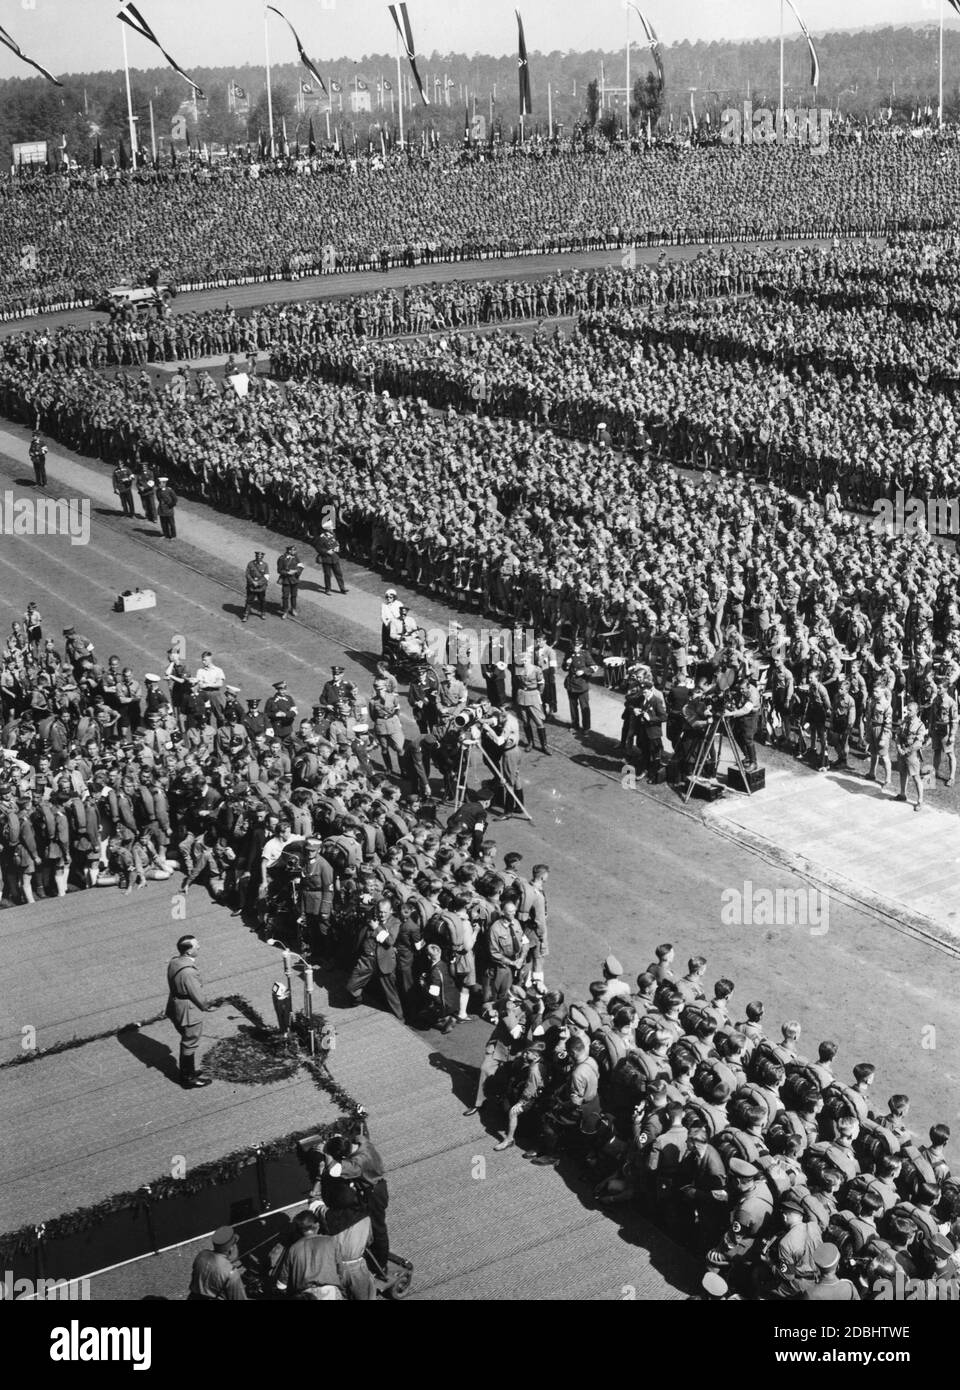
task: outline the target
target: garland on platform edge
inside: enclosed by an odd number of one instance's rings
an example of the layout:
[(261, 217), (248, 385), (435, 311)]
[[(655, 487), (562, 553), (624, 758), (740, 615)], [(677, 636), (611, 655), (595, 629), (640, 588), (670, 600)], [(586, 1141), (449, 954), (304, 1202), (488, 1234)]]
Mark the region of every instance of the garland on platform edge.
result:
[[(0, 1235), (0, 1267), (8, 1266), (14, 1256), (35, 1251), (41, 1244), (84, 1233), (94, 1228), (106, 1218), (124, 1210), (137, 1214), (143, 1211), (149, 1220), (150, 1205), (179, 1196), (192, 1196), (206, 1188), (218, 1186), (230, 1181), (252, 1163), (268, 1161), (294, 1151), (301, 1140), (311, 1136), (329, 1137), (350, 1127), (359, 1106), (346, 1090), (332, 1078), (325, 1064), (302, 1052), (300, 1060), (318, 1088), (345, 1113), (328, 1124), (295, 1131), (268, 1141), (247, 1146), (195, 1168), (182, 1178), (163, 1176), (137, 1190), (118, 1193), (91, 1206), (74, 1210), (46, 1223), (25, 1226), (13, 1232)], [(159, 1021), (166, 1016), (161, 1014), (140, 1024), (128, 1025), (83, 1039), (72, 1039), (42, 1051), (36, 1050), (3, 1064), (1, 1069), (24, 1064)], [(243, 996), (231, 995), (211, 1000), (212, 1009), (230, 1003), (258, 1029), (270, 1031), (258, 1011)]]

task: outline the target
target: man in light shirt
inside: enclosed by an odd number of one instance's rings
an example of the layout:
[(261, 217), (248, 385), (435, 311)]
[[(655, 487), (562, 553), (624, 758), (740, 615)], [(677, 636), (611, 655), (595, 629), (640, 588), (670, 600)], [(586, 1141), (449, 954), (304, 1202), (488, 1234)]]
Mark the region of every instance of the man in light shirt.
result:
[(201, 664), (197, 669), (194, 678), (207, 701), (217, 724), (221, 723), (226, 694), (226, 680), (224, 671), (214, 663), (212, 653), (207, 651), (202, 653)]

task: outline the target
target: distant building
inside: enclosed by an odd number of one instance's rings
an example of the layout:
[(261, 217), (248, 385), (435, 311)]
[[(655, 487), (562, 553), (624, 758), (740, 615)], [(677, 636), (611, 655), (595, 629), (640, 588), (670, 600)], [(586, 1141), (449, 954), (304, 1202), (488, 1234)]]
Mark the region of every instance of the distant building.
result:
[(350, 80), (348, 87), (348, 108), (352, 114), (369, 113), (372, 109), (370, 82), (361, 76)]

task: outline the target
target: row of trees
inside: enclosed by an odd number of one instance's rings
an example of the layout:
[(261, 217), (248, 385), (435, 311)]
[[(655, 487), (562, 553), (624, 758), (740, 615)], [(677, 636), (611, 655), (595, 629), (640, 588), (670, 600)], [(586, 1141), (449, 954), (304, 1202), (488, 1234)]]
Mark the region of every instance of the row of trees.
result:
[[(937, 101), (937, 29), (928, 26), (828, 34), (816, 39), (823, 78), (817, 99), (847, 113), (869, 115), (892, 104), (908, 113), (919, 102)], [(662, 96), (651, 73), (649, 52), (639, 43), (634, 48), (631, 110), (635, 120), (688, 111), (692, 87), (697, 111), (719, 110), (751, 95), (756, 101), (776, 100), (780, 49), (773, 39), (747, 43), (686, 41), (663, 48), (666, 88)], [(99, 134), (105, 150), (127, 135), (127, 116), (122, 72), (111, 71), (66, 78), (63, 90), (54, 88), (39, 78), (0, 81), (0, 150), (8, 150), (12, 141), (45, 139), (57, 146), (65, 135), (69, 152), (80, 158)], [(469, 90), (480, 113), (490, 116), (490, 98), (495, 95), (494, 113), (506, 128), (516, 120), (518, 98), (516, 57), (434, 52), (418, 61), (435, 97), (434, 77), (441, 81), (439, 102), (414, 110), (411, 125), (430, 124), (448, 139), (463, 119), (461, 100)], [(625, 54), (597, 52), (530, 54), (535, 121), (546, 126), (549, 84), (554, 120), (570, 127), (586, 118), (591, 125), (609, 114), (598, 110), (598, 88), (587, 90), (603, 69), (609, 107), (624, 117)], [(190, 135), (210, 144), (252, 140), (267, 126), (263, 67), (251, 65), (234, 69), (196, 69), (193, 74), (207, 93), (196, 124), (187, 110)], [(133, 98), (146, 147), (151, 101), (157, 134), (169, 140), (171, 121), (190, 89), (166, 67), (135, 72)], [(325, 78), (340, 82), (346, 119), (352, 78), (360, 74), (367, 83), (374, 108), (368, 120), (390, 119), (389, 109), (377, 110), (376, 83), (381, 74), (396, 87), (395, 55), (387, 52), (319, 63)], [(792, 105), (812, 102), (806, 42), (797, 35), (786, 44), (787, 96)], [(306, 70), (292, 63), (273, 67), (275, 121), (296, 122), (296, 94)], [(944, 34), (945, 101), (951, 113), (956, 109), (960, 74), (960, 30)], [(229, 85), (235, 81), (247, 94), (240, 113), (230, 110)]]

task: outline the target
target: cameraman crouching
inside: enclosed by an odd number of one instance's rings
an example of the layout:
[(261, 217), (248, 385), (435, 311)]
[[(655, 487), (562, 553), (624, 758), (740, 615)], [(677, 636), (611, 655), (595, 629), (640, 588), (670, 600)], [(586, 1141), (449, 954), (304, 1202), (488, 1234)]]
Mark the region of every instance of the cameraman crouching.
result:
[(733, 732), (744, 755), (744, 767), (747, 772), (756, 769), (757, 763), (755, 739), (760, 715), (761, 702), (758, 688), (749, 672), (742, 672), (735, 681), (730, 691), (731, 705), (727, 712), (728, 716), (733, 722)]

